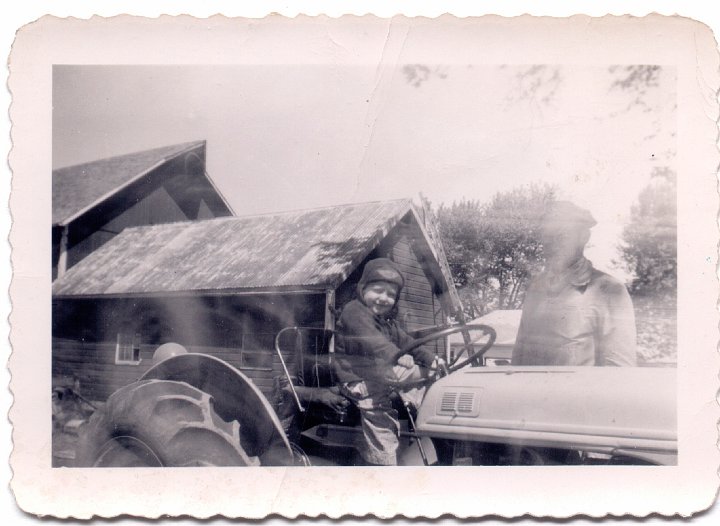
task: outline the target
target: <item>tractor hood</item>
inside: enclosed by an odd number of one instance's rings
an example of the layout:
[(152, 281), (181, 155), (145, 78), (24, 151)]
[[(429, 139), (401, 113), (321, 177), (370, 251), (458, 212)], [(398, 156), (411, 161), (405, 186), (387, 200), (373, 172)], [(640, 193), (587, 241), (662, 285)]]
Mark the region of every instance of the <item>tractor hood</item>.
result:
[(466, 441), (500, 443), (536, 447), (558, 447), (597, 452), (641, 456), (651, 461), (665, 464), (677, 462), (676, 369), (666, 368), (567, 367), (525, 367), (509, 366), (466, 368), (439, 380), (429, 388), (418, 414), (417, 431), (419, 435)]

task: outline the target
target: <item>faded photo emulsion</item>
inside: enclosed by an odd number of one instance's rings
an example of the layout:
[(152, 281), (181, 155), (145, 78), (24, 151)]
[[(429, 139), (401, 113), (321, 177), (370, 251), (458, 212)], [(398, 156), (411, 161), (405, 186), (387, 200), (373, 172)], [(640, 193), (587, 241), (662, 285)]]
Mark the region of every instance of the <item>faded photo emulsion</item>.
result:
[[(74, 517), (159, 514), (256, 518), (279, 515), (458, 517), (693, 513), (711, 502), (717, 488), (716, 407), (706, 406), (717, 390), (716, 180), (717, 54), (708, 28), (681, 18), (536, 19), (286, 18), (263, 19), (43, 20), (21, 31), (11, 61), (14, 134), (13, 236), (31, 241), (14, 244), (13, 316), (14, 490), (27, 512)], [(94, 42), (93, 51), (61, 38), (72, 32)], [(31, 206), (42, 213), (26, 217), (31, 183), (42, 189)], [(138, 476), (159, 491), (136, 498)], [(472, 488), (488, 486), (493, 497), (477, 504)], [(24, 123), (46, 142), (36, 155)], [(211, 496), (190, 503), (183, 495), (192, 487)], [(41, 455), (28, 456), (22, 438), (39, 444)], [(21, 373), (31, 366), (41, 373), (31, 383)], [(234, 491), (250, 477), (255, 482), (240, 495)], [(182, 50), (196, 42), (189, 60)]]

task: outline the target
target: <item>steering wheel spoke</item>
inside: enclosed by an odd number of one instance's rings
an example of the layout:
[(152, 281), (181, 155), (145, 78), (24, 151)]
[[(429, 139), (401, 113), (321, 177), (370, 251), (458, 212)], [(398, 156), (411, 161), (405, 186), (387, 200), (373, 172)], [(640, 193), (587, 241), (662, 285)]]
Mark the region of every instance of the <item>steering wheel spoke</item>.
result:
[[(484, 353), (491, 348), (496, 338), (496, 331), (490, 326), (477, 324), (443, 327), (421, 338), (417, 339), (411, 344), (400, 350), (392, 359), (392, 364), (397, 364), (400, 357), (426, 344), (451, 335), (459, 333), (463, 334), (463, 343), (458, 352), (450, 362), (446, 364), (443, 373), (449, 374), (471, 363), (479, 363)], [(430, 383), (441, 374), (441, 368), (427, 367), (428, 377), (422, 380), (400, 381), (393, 384), (396, 388), (411, 388)]]

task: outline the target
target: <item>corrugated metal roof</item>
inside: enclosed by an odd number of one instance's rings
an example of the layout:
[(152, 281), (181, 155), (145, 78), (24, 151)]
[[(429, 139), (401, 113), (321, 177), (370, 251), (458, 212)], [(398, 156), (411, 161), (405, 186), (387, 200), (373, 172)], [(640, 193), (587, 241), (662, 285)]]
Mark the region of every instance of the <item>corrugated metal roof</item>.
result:
[(308, 288), (326, 285), (335, 287), (344, 279), (413, 207), (410, 200), (391, 201), (344, 205), (318, 209), (254, 216), (219, 218), (210, 220), (128, 228), (75, 266), (53, 284), (53, 295), (60, 296), (127, 294), (213, 290), (260, 289), (274, 287)]
[(203, 146), (205, 141), (195, 141), (108, 158), (87, 163), (53, 170), (52, 177), (52, 225), (65, 224), (80, 212), (84, 210), (123, 187), (150, 169), (183, 153)]

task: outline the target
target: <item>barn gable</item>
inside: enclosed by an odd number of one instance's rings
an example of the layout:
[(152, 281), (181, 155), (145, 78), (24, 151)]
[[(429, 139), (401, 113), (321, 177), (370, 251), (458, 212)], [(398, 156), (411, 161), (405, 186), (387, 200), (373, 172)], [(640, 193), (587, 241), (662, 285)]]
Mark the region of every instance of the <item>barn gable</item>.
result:
[(54, 170), (52, 180), (52, 200), (53, 280), (127, 227), (232, 215), (232, 210), (205, 173), (205, 141), (197, 141), (124, 155)]

